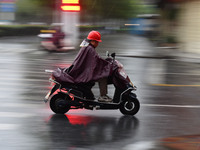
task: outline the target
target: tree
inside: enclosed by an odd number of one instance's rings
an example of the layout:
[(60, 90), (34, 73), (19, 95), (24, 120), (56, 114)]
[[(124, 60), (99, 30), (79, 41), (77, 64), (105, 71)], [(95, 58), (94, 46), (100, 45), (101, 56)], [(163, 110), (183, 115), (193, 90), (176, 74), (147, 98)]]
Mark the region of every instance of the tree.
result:
[(136, 0), (100, 0), (80, 0), (81, 9), (81, 13), (85, 14), (83, 15), (95, 16), (101, 18), (121, 18), (126, 19), (131, 17), (134, 16), (134, 11), (135, 13), (134, 7), (134, 3), (132, 2)]
[[(147, 12), (148, 8), (149, 7), (143, 5), (141, 0), (79, 0), (80, 2), (81, 10), (80, 12), (81, 20), (87, 21), (90, 20), (96, 21), (95, 20), (107, 19), (109, 18), (116, 19), (114, 18), (121, 19), (127, 19), (135, 17), (137, 14)], [(52, 16), (53, 12), (57, 9), (55, 5), (61, 2), (61, 0), (18, 0), (17, 3), (17, 19), (23, 21), (44, 21), (51, 22), (52, 20)]]
[(52, 12), (54, 5), (54, 1), (52, 0), (34, 0), (18, 0), (16, 4), (17, 5), (17, 9), (16, 16), (17, 21), (23, 22), (44, 21), (44, 20), (48, 22), (51, 21), (52, 16)]

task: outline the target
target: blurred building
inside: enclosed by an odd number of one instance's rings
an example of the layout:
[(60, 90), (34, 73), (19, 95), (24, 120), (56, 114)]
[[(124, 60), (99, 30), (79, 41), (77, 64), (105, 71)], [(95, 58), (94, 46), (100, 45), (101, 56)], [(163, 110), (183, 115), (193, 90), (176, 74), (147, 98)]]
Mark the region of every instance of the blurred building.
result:
[(16, 6), (15, 2), (16, 4), (16, 0), (0, 0), (0, 22), (10, 22), (15, 20), (15, 16)]
[(200, 1), (198, 0), (159, 0), (157, 4), (161, 11), (162, 16), (163, 20), (162, 22), (163, 28), (163, 35), (174, 36), (178, 42), (180, 47), (180, 50), (184, 52), (196, 53), (200, 53), (200, 29), (199, 31), (200, 23)]
[(180, 12), (178, 24), (179, 22), (179, 24), (177, 32), (177, 35), (181, 43), (183, 50), (187, 52), (200, 53), (200, 15), (200, 1), (198, 0), (189, 0), (182, 3), (180, 5)]

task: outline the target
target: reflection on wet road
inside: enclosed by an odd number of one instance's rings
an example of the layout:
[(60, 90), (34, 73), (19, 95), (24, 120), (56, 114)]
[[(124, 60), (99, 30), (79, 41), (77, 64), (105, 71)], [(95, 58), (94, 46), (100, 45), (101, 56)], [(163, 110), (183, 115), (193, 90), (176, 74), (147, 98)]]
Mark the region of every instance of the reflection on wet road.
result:
[[(123, 57), (117, 58), (124, 66), (127, 73), (138, 88), (137, 94), (141, 104), (141, 108), (138, 114), (134, 117), (123, 116), (118, 110), (71, 110), (65, 115), (55, 115), (49, 108), (48, 104), (43, 104), (43, 99), (50, 87), (48, 80), (49, 75), (44, 72), (45, 69), (54, 69), (57, 67), (66, 67), (70, 65), (75, 56), (76, 52), (63, 53), (51, 53), (41, 52), (41, 54), (9, 54), (5, 53), (0, 56), (0, 68), (1, 72), (0, 77), (1, 82), (0, 93), (1, 104), (0, 107), (0, 144), (2, 149), (15, 150), (34, 150), (38, 149), (42, 150), (49, 149), (72, 149), (76, 150), (85, 149), (99, 150), (106, 149), (130, 149), (134, 147), (134, 143), (140, 142), (144, 144), (164, 137), (199, 133), (199, 127), (200, 123), (199, 118), (200, 111), (199, 106), (200, 106), (199, 95), (200, 87), (196, 86), (191, 87), (187, 86), (159, 86), (159, 84), (166, 85), (172, 84), (175, 85), (199, 85), (199, 64), (182, 62), (175, 60), (150, 59)], [(98, 96), (98, 88), (96, 84), (93, 90), (96, 96)], [(112, 96), (113, 89), (111, 86), (109, 92)]]
[[(110, 144), (117, 142), (119, 143), (123, 143), (123, 141), (135, 135), (133, 134), (138, 130), (136, 130), (138, 126), (138, 121), (136, 117), (123, 116), (118, 119), (111, 117), (101, 117), (91, 116), (71, 115), (53, 115), (48, 122), (49, 130), (50, 128), (51, 145), (48, 145), (54, 149), (65, 149), (66, 147), (71, 148), (79, 148), (94, 147), (98, 145), (105, 144), (109, 143)], [(117, 148), (114, 144), (111, 148)]]

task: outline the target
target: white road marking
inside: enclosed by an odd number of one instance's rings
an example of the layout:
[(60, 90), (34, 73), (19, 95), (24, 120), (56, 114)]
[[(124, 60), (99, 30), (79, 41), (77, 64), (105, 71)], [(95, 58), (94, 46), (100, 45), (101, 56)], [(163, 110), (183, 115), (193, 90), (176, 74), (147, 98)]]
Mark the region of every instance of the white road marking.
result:
[(139, 141), (141, 142), (137, 142), (133, 144), (130, 144), (124, 147), (123, 150), (147, 150), (154, 149), (156, 145), (156, 143), (151, 141)]
[[(43, 95), (30, 96), (24, 95), (25, 96), (18, 95), (16, 96), (18, 97), (14, 99), (19, 100), (35, 100), (43, 102), (43, 100), (48, 91), (47, 91), (43, 93), (38, 93), (41, 94), (45, 94)], [(6, 99), (4, 100), (8, 99), (8, 96), (5, 95), (5, 96), (0, 95), (0, 99)], [(11, 94), (13, 95), (10, 95), (9, 99), (12, 99), (14, 95), (15, 97), (16, 95), (15, 94)]]
[(20, 125), (18, 124), (0, 124), (0, 130), (14, 130), (18, 129)]
[(1, 107), (6, 107), (19, 108), (33, 108), (38, 107), (39, 104), (30, 104), (16, 103), (2, 103), (0, 106)]
[(0, 117), (3, 117), (1, 118), (5, 117), (8, 118), (6, 117), (20, 118), (25, 118), (34, 116), (34, 114), (26, 113), (12, 112), (0, 112)]
[[(12, 81), (27, 81), (31, 82), (29, 81), (34, 82), (38, 82), (49, 81), (46, 79), (33, 79), (19, 78), (14, 78), (4, 77), (3, 80)], [(2, 78), (1, 77), (1, 79), (2, 79)]]
[(171, 105), (157, 104), (141, 104), (141, 106), (150, 107), (168, 107), (181, 108), (200, 108), (200, 105)]

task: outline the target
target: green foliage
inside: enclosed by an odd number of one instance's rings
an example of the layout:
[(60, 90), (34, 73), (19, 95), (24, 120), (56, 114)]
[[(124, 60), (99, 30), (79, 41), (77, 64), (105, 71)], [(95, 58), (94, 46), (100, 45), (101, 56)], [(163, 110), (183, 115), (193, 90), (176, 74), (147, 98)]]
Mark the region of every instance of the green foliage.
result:
[(121, 18), (125, 19), (130, 18), (134, 16), (135, 16), (136, 12), (135, 8), (139, 5), (139, 1), (137, 0), (80, 0), (81, 9), (82, 13), (87, 15), (96, 16), (103, 18)]
[[(81, 20), (87, 21), (89, 20), (93, 20), (94, 21), (100, 19), (116, 18), (119, 19), (127, 19), (135, 17), (138, 14), (147, 13), (151, 13), (154, 8), (152, 6), (144, 5), (141, 0), (79, 0), (80, 2), (81, 9), (80, 14)], [(25, 22), (37, 22), (35, 21), (51, 22), (52, 20), (52, 15), (56, 8), (56, 3), (59, 7), (59, 3), (62, 1), (60, 0), (18, 0), (17, 3), (17, 20), (19, 20)]]
[(177, 38), (174, 36), (169, 36), (171, 35), (167, 36), (165, 40), (167, 44), (168, 43), (177, 43)]
[(17, 6), (17, 10), (16, 15), (17, 21), (25, 22), (44, 21), (49, 21), (51, 19), (52, 11), (53, 8), (51, 8), (53, 5), (53, 1), (51, 0), (18, 0), (16, 4)]
[(0, 28), (0, 37), (3, 36), (19, 36), (32, 35), (36, 35), (40, 33), (40, 30), (44, 29), (48, 29), (48, 26), (30, 25), (1, 25)]
[(136, 15), (140, 14), (149, 13), (156, 13), (156, 10), (154, 5), (144, 5), (141, 0), (80, 0), (81, 10), (81, 18), (82, 20), (86, 20), (89, 19), (94, 21), (100, 19), (106, 19), (110, 18), (121, 19), (128, 19), (136, 17)]

